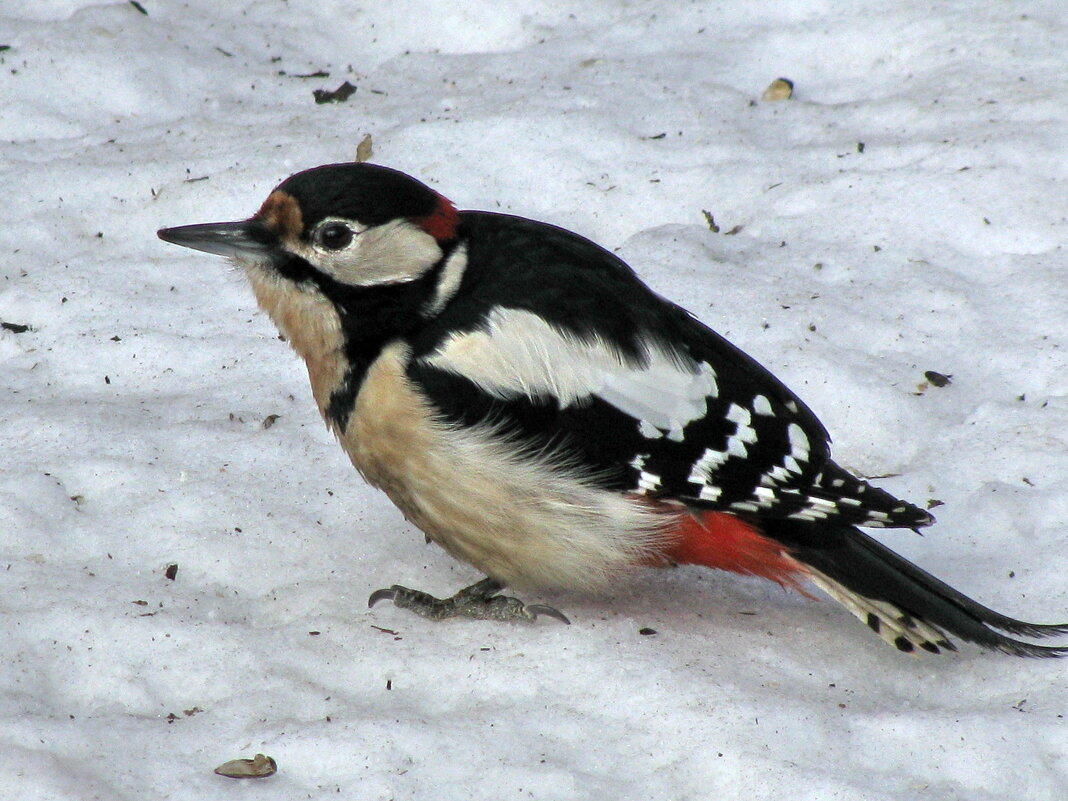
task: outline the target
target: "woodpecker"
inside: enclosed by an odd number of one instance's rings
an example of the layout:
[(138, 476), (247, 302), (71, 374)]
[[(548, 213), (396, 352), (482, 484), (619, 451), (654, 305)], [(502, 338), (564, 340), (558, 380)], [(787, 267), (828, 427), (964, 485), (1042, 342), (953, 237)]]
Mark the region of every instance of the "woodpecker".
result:
[(1031, 624), (998, 613), (967, 597), (863, 533), (860, 527), (917, 529), (934, 522), (929, 513), (850, 474), (830, 458), (828, 433), (810, 409), (766, 369), (682, 308), (654, 293), (623, 260), (575, 233), (544, 223), (497, 213), (464, 210), (404, 172), (366, 163), (322, 165), (293, 175), (279, 185), (249, 220), (163, 228), (157, 235), (168, 242), (229, 258), (243, 269), (261, 306), (306, 363), (315, 403), (356, 468), (434, 542), (487, 577), (446, 600), (396, 585), (371, 594), (370, 605), (385, 599), (434, 619), (456, 616), (530, 620), (542, 613), (567, 621), (556, 609), (499, 594), (507, 586), (593, 590), (619, 583), (641, 568), (691, 564), (762, 577), (808, 594), (806, 585), (822, 589), (897, 649), (907, 652), (955, 650), (951, 636), (1015, 656), (1064, 657), (1068, 648), (1016, 640), (1068, 634), (1068, 624)]

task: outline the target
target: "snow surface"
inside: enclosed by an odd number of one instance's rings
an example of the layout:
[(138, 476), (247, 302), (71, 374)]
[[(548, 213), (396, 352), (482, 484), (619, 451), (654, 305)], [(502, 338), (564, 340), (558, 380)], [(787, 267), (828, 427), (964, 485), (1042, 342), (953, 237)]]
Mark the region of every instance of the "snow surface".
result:
[[(431, 624), (386, 604), (367, 610), (369, 592), (397, 581), (445, 595), (479, 577), (429, 545), (382, 496), (363, 485), (316, 417), (302, 366), (277, 337), (237, 272), (219, 260), (158, 242), (157, 227), (246, 217), (287, 173), (352, 156), (362, 136), (372, 134), (376, 161), (412, 172), (466, 207), (504, 210), (564, 225), (619, 251), (659, 291), (684, 304), (782, 376), (825, 420), (841, 463), (920, 503), (937, 498), (940, 523), (923, 538), (897, 531), (880, 535), (918, 563), (1000, 610), (1043, 621), (1068, 618), (1068, 295), (1064, 251), (1068, 203), (1067, 12), (1063, 0), (1005, 3), (959, 0), (661, 2), (255, 0), (121, 3), (3, 0), (0, 4), (0, 173), (8, 198), (0, 207), (0, 319), (32, 328), (0, 331), (0, 797), (7, 799), (857, 799), (1065, 799), (1068, 791), (1068, 663), (1016, 660), (964, 647), (958, 656), (915, 658), (895, 653), (831, 601), (813, 603), (767, 583), (687, 568), (639, 576), (612, 597), (525, 596), (566, 609), (574, 625)], [(280, 773), (267, 780), (233, 781), (211, 773), (218, 763), (262, 751), (276, 758)], [(349, 80), (358, 90), (345, 104), (315, 105), (311, 93)], [(761, 91), (780, 74), (797, 82), (793, 101), (761, 102)], [(925, 369), (953, 375), (951, 386), (918, 391)]]

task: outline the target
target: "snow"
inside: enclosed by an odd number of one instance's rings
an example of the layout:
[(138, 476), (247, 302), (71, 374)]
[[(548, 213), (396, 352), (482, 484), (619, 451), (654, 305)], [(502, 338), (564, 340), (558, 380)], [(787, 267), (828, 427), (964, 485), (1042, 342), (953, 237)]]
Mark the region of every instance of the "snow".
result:
[[(156, 240), (157, 227), (247, 217), (278, 181), (297, 169), (352, 158), (363, 135), (372, 134), (376, 161), (414, 173), (465, 207), (510, 211), (572, 228), (621, 253), (649, 282), (767, 364), (815, 409), (835, 436), (838, 461), (919, 503), (938, 498), (939, 523), (923, 538), (891, 532), (880, 537), (944, 579), (1008, 614), (1046, 621), (1068, 618), (1068, 490), (1068, 281), (1064, 281), (1068, 164), (1064, 79), (1068, 15), (1061, 0), (1018, 3), (808, 0), (712, 2), (315, 2), (179, 3), (55, 1), (1, 4), (0, 171), (8, 199), (0, 209), (0, 319), (32, 328), (0, 332), (0, 631), (0, 797), (16, 799), (724, 799), (1062, 799), (1068, 795), (1068, 682), (1065, 663), (1014, 660), (964, 647), (958, 655), (917, 659), (894, 652), (830, 601), (814, 603), (764, 582), (688, 569), (643, 574), (608, 598), (524, 594), (567, 611), (573, 625), (432, 624), (387, 604), (365, 608), (370, 591), (397, 582), (445, 595), (479, 577), (429, 545), (382, 496), (363, 485), (316, 416), (302, 366), (278, 338), (235, 269)], [(279, 761), (274, 778), (236, 782), (211, 773), (220, 762), (260, 752)], [(796, 82), (794, 100), (762, 103), (761, 91), (779, 75)], [(357, 86), (346, 104), (314, 105), (312, 89)], [(919, 389), (925, 369), (953, 375), (949, 387)]]

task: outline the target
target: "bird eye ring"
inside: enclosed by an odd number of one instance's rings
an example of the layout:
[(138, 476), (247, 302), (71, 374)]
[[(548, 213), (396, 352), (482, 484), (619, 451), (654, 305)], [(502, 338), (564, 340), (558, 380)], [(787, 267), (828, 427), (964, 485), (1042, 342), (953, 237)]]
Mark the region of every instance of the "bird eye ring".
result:
[(331, 223), (324, 226), (317, 231), (315, 238), (317, 243), (328, 250), (340, 250), (345, 248), (352, 242), (354, 235), (353, 231), (346, 225), (342, 223)]

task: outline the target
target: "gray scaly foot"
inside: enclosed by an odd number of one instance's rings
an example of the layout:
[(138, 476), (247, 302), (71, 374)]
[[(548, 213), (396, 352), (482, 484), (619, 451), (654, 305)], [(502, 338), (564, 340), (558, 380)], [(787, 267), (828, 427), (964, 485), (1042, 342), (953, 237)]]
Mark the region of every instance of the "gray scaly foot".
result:
[(465, 617), (473, 619), (509, 621), (533, 621), (540, 615), (554, 618), (566, 624), (571, 623), (566, 616), (554, 608), (539, 604), (526, 605), (517, 598), (496, 594), (505, 586), (491, 578), (487, 578), (461, 590), (450, 598), (440, 599), (423, 592), (396, 585), (386, 589), (380, 589), (371, 594), (368, 604), (371, 608), (380, 600), (392, 600), (397, 607), (408, 609), (431, 620), (442, 620), (455, 617)]

